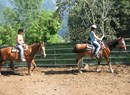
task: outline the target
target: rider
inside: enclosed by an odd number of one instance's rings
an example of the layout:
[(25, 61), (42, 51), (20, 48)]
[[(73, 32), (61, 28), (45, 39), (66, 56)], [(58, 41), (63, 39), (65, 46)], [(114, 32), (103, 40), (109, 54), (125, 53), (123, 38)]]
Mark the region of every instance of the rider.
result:
[(95, 48), (94, 52), (92, 56), (92, 57), (95, 56), (96, 58), (100, 58), (99, 57), (98, 53), (100, 49), (100, 45), (98, 41), (98, 40), (102, 40), (102, 38), (99, 38), (95, 33), (95, 32), (97, 28), (97, 26), (96, 25), (92, 25), (91, 27), (90, 36), (90, 40), (93, 45)]
[(23, 33), (23, 29), (18, 29), (18, 34), (16, 38), (17, 42), (17, 46), (19, 50), (20, 54), (20, 57), (21, 61), (26, 61), (24, 57), (24, 52), (23, 45), (24, 47), (24, 42), (22, 34)]

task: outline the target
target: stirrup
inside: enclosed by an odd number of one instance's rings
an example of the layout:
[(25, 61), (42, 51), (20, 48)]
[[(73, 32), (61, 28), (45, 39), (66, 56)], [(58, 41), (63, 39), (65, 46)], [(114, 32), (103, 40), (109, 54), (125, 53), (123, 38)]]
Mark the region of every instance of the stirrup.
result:
[(27, 60), (24, 58), (22, 58), (21, 61), (24, 62)]
[(99, 58), (99, 54), (96, 54), (95, 57), (98, 58)]

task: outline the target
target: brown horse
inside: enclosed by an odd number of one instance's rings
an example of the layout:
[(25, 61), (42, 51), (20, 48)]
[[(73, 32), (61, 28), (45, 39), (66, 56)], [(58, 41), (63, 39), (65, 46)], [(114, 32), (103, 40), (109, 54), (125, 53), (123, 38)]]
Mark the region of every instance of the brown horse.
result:
[[(104, 48), (100, 49), (99, 54), (100, 57), (96, 59), (98, 59), (97, 72), (100, 71), (98, 69), (98, 65), (100, 65), (100, 63), (103, 57), (104, 57), (106, 61), (109, 65), (110, 71), (111, 72), (113, 73), (114, 72), (111, 65), (110, 58), (109, 57), (112, 49), (113, 49), (118, 45), (122, 48), (126, 50), (126, 47), (124, 39), (121, 37), (119, 37), (119, 38), (105, 43), (101, 45), (103, 46), (100, 46)], [(73, 52), (76, 53), (77, 53), (77, 58), (76, 59), (79, 73), (82, 73), (80, 65), (80, 61), (83, 56), (87, 55), (91, 57), (92, 57), (93, 53), (94, 49), (93, 51), (93, 46), (89, 44), (76, 44), (74, 47)]]
[[(33, 67), (32, 71), (35, 69), (36, 65), (34, 60), (35, 56), (35, 55), (39, 50), (41, 54), (45, 57), (46, 56), (45, 47), (43, 42), (39, 42), (41, 43), (35, 43), (31, 45), (29, 45), (27, 50), (25, 51), (24, 52), (25, 58), (27, 62), (28, 70), (28, 74), (31, 75), (31, 69), (30, 68), (32, 63)], [(14, 71), (13, 65), (13, 61), (15, 61), (20, 62), (20, 58), (18, 50), (15, 52), (12, 51), (12, 48), (14, 47), (8, 47), (0, 49), (0, 76), (1, 74), (1, 67), (4, 63), (4, 62), (8, 60), (10, 63), (10, 68)]]

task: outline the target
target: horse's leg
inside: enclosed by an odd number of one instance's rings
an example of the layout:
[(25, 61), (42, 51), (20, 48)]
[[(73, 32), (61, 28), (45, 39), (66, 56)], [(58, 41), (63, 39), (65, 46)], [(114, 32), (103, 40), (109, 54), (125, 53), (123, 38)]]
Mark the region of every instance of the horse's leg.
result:
[(82, 73), (80, 65), (80, 60), (81, 62), (80, 58), (78, 58), (76, 59), (77, 63), (78, 71), (80, 73)]
[(107, 62), (109, 65), (110, 72), (113, 73), (115, 71), (113, 71), (111, 63), (109, 58), (107, 57), (105, 58)]
[(107, 48), (105, 48), (104, 51), (104, 56), (106, 61), (109, 65), (110, 72), (113, 73), (115, 71), (113, 71), (112, 67), (109, 56), (110, 56), (110, 50)]
[(35, 61), (33, 59), (32, 62), (33, 68), (32, 70), (33, 72), (36, 67)]
[(2, 75), (1, 72), (1, 68), (4, 63), (4, 61), (0, 62), (0, 77)]
[(114, 69), (113, 71), (111, 63), (109, 60), (108, 65), (109, 63), (109, 68), (111, 73), (114, 73)]
[(99, 68), (98, 70), (101, 60), (103, 59), (101, 57), (100, 59), (99, 57), (98, 62), (96, 69), (97, 72), (100, 72)]
[(31, 62), (28, 62), (28, 75), (31, 75), (31, 68), (30, 70), (31, 66)]
[(80, 63), (81, 59), (84, 55), (84, 53), (81, 53), (77, 54), (77, 60), (76, 58), (78, 70), (79, 73), (82, 73)]
[(16, 73), (14, 69), (14, 66), (13, 61), (10, 61), (10, 68), (13, 72), (15, 74)]
[(10, 68), (14, 73), (14, 66), (13, 61), (10, 61)]

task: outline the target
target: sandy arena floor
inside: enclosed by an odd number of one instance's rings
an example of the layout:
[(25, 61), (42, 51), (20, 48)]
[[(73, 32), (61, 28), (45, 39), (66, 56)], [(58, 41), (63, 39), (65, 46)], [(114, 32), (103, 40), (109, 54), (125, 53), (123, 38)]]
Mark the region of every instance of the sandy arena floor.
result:
[(100, 66), (100, 67), (102, 71), (99, 73), (95, 72), (95, 66), (90, 66), (87, 70), (83, 68), (82, 67), (83, 72), (82, 74), (78, 74), (77, 72), (77, 68), (75, 67), (65, 67), (61, 68), (55, 67), (50, 68), (48, 67), (39, 67), (34, 71), (32, 76), (25, 75), (27, 74), (27, 69), (26, 67), (22, 67), (16, 68), (16, 74), (13, 74), (13, 72), (7, 70), (7, 68), (1, 69), (3, 70), (2, 72), (3, 76), (0, 76), (0, 95), (130, 95), (130, 66), (122, 65), (114, 65), (113, 68), (115, 72), (113, 74), (108, 72), (108, 66)]

